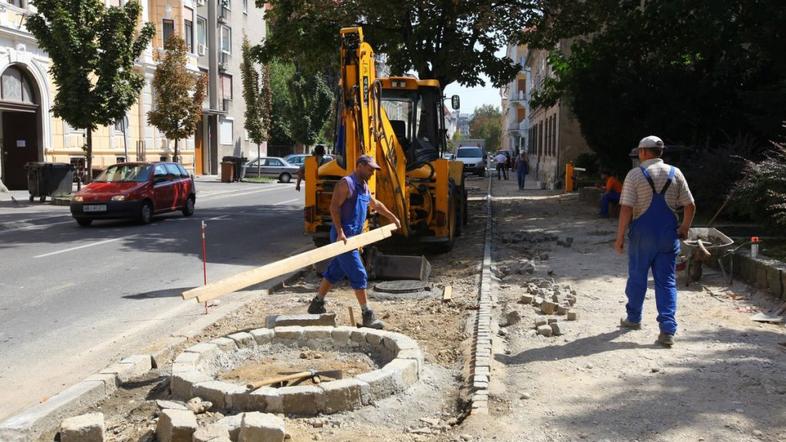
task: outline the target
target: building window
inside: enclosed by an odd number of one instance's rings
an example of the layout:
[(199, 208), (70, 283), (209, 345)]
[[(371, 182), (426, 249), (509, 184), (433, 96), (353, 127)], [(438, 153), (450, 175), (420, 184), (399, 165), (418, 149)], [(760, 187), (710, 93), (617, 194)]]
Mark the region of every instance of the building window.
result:
[(174, 20), (163, 19), (162, 23), (163, 31), (163, 43), (166, 47), (166, 43), (169, 39), (174, 33)]
[(27, 76), (18, 68), (11, 66), (4, 71), (0, 80), (0, 97), (5, 101), (12, 101), (32, 104), (36, 104), (36, 98), (33, 92), (33, 88), (31, 83)]
[(7, 3), (11, 5), (15, 6), (19, 8), (24, 8), (25, 3), (24, 0), (7, 0)]
[(207, 24), (207, 20), (205, 18), (197, 16), (197, 42), (198, 46), (197, 51), (198, 55), (205, 55), (206, 53)]
[(221, 76), (221, 83), (222, 99), (233, 99), (232, 87), (233, 85), (232, 80), (232, 76), (223, 74)]
[(248, 0), (243, 0), (242, 6), (243, 10), (243, 13), (246, 14), (248, 13)]
[(195, 53), (193, 45), (193, 22), (190, 20), (184, 20), (184, 26), (185, 40), (187, 47), (188, 53)]
[(124, 130), (128, 130), (129, 126), (129, 121), (127, 116), (125, 116), (122, 118), (117, 119), (114, 123), (114, 130), (117, 132), (121, 132), (121, 134)]
[(221, 52), (228, 54), (231, 54), (231, 50), (232, 46), (231, 41), (231, 28), (225, 26), (221, 26), (221, 37), (220, 42)]
[(223, 119), (220, 124), (219, 137), (219, 143), (223, 145), (233, 145), (233, 120), (227, 119)]

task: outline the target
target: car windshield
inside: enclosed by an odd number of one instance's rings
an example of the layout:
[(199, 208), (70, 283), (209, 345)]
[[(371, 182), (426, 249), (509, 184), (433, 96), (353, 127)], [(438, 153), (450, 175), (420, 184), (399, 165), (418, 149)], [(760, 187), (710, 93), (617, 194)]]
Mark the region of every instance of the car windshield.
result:
[(457, 151), (457, 158), (477, 158), (482, 157), (482, 152), (480, 148), (462, 148)]
[(98, 182), (143, 182), (149, 179), (150, 168), (146, 165), (114, 165), (109, 167), (94, 180)]

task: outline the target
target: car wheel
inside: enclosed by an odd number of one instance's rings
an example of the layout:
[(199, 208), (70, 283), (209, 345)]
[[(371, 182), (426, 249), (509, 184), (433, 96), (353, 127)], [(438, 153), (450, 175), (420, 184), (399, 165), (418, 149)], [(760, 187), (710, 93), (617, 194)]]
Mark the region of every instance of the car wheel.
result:
[(182, 211), (183, 215), (187, 217), (193, 215), (195, 208), (195, 201), (194, 197), (190, 196), (186, 201)]
[(86, 227), (91, 225), (93, 221), (93, 219), (87, 218), (76, 218), (76, 222), (81, 226)]
[(287, 173), (282, 173), (279, 178), (279, 181), (283, 183), (289, 183), (291, 179), (291, 175)]
[(142, 224), (148, 224), (152, 221), (153, 211), (153, 206), (149, 201), (145, 201), (140, 208), (139, 217), (139, 222)]

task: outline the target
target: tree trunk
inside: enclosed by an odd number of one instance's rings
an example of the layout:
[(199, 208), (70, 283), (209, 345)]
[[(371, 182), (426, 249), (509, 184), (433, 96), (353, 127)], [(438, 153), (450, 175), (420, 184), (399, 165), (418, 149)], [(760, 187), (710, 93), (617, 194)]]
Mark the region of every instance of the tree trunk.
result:
[(257, 146), (257, 178), (261, 177), (261, 143), (258, 143)]
[(87, 144), (86, 153), (86, 167), (87, 171), (86, 178), (86, 182), (88, 183), (92, 182), (92, 151), (93, 153), (92, 146), (92, 128), (86, 128), (86, 146)]
[(176, 139), (175, 140), (174, 152), (173, 161), (175, 163), (179, 162), (178, 141), (180, 140)]

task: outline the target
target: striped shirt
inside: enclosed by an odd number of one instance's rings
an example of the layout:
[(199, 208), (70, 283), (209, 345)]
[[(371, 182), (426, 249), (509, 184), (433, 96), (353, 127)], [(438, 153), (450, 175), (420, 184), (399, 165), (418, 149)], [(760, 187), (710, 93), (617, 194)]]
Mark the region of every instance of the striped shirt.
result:
[[(637, 167), (630, 171), (625, 178), (619, 204), (633, 208), (633, 218), (635, 219), (642, 215), (649, 207), (652, 199), (652, 189), (642, 171)], [(694, 199), (691, 193), (686, 180), (681, 171), (675, 167), (674, 181), (666, 191), (665, 198), (667, 205), (674, 211), (681, 207), (694, 203)], [(652, 178), (657, 192), (661, 191), (666, 183), (671, 166), (664, 163), (662, 159), (658, 158), (642, 162), (641, 166), (646, 169)]]

